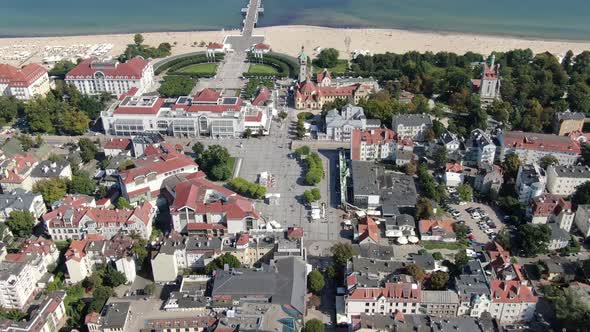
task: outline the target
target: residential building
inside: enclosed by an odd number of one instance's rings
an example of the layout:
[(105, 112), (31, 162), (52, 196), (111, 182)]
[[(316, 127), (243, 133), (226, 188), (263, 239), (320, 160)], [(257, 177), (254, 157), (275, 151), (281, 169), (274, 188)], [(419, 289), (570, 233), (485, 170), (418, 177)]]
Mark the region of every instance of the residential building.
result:
[(7, 64), (0, 64), (0, 96), (14, 97), (20, 100), (29, 100), (36, 96), (45, 96), (50, 90), (50, 82), (47, 69), (37, 64), (29, 64), (21, 68), (20, 69)]
[(501, 167), (497, 165), (483, 164), (479, 169), (474, 181), (474, 189), (484, 196), (488, 196), (493, 199), (495, 199), (500, 190), (504, 180), (503, 171)]
[(351, 147), (351, 160), (368, 161), (374, 161), (391, 160), (395, 159), (395, 151), (397, 146), (396, 139), (396, 133), (389, 129), (381, 128), (379, 129), (373, 129), (362, 131), (358, 129), (354, 129), (352, 132)]
[(260, 270), (230, 269), (232, 270), (216, 270), (212, 286), (211, 296), (214, 301), (224, 299), (232, 300), (233, 304), (253, 301), (266, 302), (279, 305), (302, 315), (306, 312), (306, 283), (307, 275), (305, 262), (297, 257), (289, 257), (273, 261), (271, 265), (264, 265)]
[(523, 164), (527, 164), (540, 163), (542, 158), (550, 155), (555, 157), (558, 161), (559, 165), (572, 165), (576, 163), (581, 154), (581, 148), (579, 142), (571, 139), (567, 137), (548, 134), (530, 133), (518, 131), (506, 131), (497, 135), (499, 146), (499, 158), (502, 162), (508, 155), (513, 154), (517, 155)]
[(173, 229), (180, 233), (199, 233), (206, 230), (200, 235), (207, 236), (216, 234), (221, 235), (226, 231), (230, 234), (235, 234), (257, 229), (261, 219), (252, 202), (230, 190), (206, 180), (204, 173), (200, 172), (186, 176), (170, 179), (166, 185), (167, 191), (173, 198), (173, 202), (169, 209), (172, 216)]
[(335, 109), (328, 111), (325, 117), (325, 133), (318, 133), (318, 139), (323, 140), (346, 141), (350, 141), (352, 135), (352, 131), (356, 129), (362, 130), (377, 129), (381, 127), (381, 121), (377, 119), (366, 119), (363, 108), (359, 106), (355, 106), (348, 104), (339, 111)]
[(136, 203), (143, 200), (148, 201), (155, 200), (160, 194), (161, 189), (165, 180), (172, 176), (185, 173), (190, 174), (198, 171), (198, 166), (193, 159), (186, 155), (174, 151), (172, 147), (167, 144), (163, 144), (160, 148), (150, 148), (149, 156), (134, 160), (134, 167), (118, 173), (119, 185), (123, 197), (127, 199), (130, 203)]
[(355, 235), (356, 241), (360, 244), (368, 244), (366, 243), (378, 244), (381, 238), (380, 235), (381, 232), (378, 224), (370, 217), (366, 216), (361, 220), (357, 226), (357, 231)]
[(547, 169), (547, 190), (551, 193), (556, 195), (567, 196), (573, 194), (580, 185), (590, 181), (590, 167), (582, 165), (573, 166), (575, 165), (562, 166), (556, 165), (550, 165)]
[(94, 313), (95, 312), (88, 314), (85, 318), (85, 322), (90, 332), (115, 332), (128, 331), (131, 314), (130, 310), (131, 302), (115, 302), (106, 304), (102, 309), (100, 314)]
[(508, 280), (512, 280), (524, 283), (528, 281), (524, 277), (524, 272), (522, 266), (513, 262), (509, 252), (503, 248), (500, 244), (494, 241), (487, 244), (485, 250), (490, 259), (487, 263), (486, 268), (490, 267), (493, 279)]
[(32, 190), (33, 181), (30, 176), (33, 169), (38, 163), (35, 157), (29, 153), (24, 154), (19, 154), (0, 162), (0, 185), (2, 192), (6, 193), (18, 188), (28, 191)]
[(412, 177), (401, 173), (386, 171), (383, 165), (377, 165), (372, 162), (364, 161), (351, 161), (352, 195), (351, 203), (357, 207), (374, 211), (383, 216), (392, 216), (400, 211), (403, 213), (412, 212), (415, 207), (417, 199), (416, 187)]
[(445, 166), (445, 171), (443, 179), (447, 187), (456, 187), (464, 182), (463, 166), (459, 163), (447, 163)]
[[(578, 266), (577, 262), (573, 261), (570, 261), (566, 259), (553, 257), (554, 258), (542, 260), (541, 262), (545, 267), (545, 279), (554, 282), (562, 282), (569, 283), (575, 280), (577, 274)], [(571, 290), (571, 283), (570, 288)]]
[(404, 236), (415, 236), (415, 222), (414, 218), (410, 215), (406, 214), (400, 214), (390, 217), (386, 217), (383, 222), (385, 226), (385, 236), (389, 238), (396, 238)]
[(483, 106), (491, 104), (495, 100), (499, 100), (501, 97), (500, 89), (501, 85), (501, 81), (499, 75), (500, 64), (495, 63), (495, 55), (492, 55), (490, 63), (484, 63), (481, 79), (477, 80), (472, 80), (472, 84), (473, 88), (479, 92), (482, 105)]
[(530, 321), (533, 317), (538, 299), (531, 287), (525, 285), (518, 281), (510, 280), (511, 281), (501, 280), (492, 280), (490, 284), (492, 297), (492, 302), (490, 308), (491, 315), (498, 320), (500, 324), (508, 324), (525, 321)]
[(28, 318), (17, 322), (6, 319), (0, 321), (0, 332), (47, 332), (58, 331), (65, 323), (67, 317), (64, 302), (64, 300), (66, 293), (62, 291), (58, 292), (55, 292), (44, 297), (30, 308)]
[(33, 184), (39, 181), (54, 178), (56, 177), (68, 180), (71, 180), (72, 176), (72, 171), (69, 162), (65, 160), (55, 161), (46, 160), (38, 163), (33, 169), (30, 174)]
[(427, 132), (432, 129), (432, 121), (429, 115), (423, 114), (400, 114), (394, 116), (392, 120), (392, 130), (395, 131), (400, 138), (408, 137), (415, 141), (425, 141)]
[(82, 94), (97, 95), (103, 93), (109, 93), (118, 97), (132, 90), (137, 94), (141, 94), (149, 92), (154, 83), (154, 71), (151, 62), (138, 56), (124, 63), (120, 63), (116, 60), (108, 61), (102, 61), (96, 58), (90, 58), (84, 60), (66, 74), (65, 79), (65, 83), (74, 85)]
[(520, 166), (518, 172), (515, 186), (518, 197), (521, 204), (527, 204), (534, 198), (540, 195), (544, 192), (546, 184), (546, 178), (544, 170), (537, 164), (525, 164)]
[(423, 219), (419, 221), (419, 227), (420, 237), (422, 241), (437, 241), (452, 242), (456, 242), (456, 235), (454, 231), (453, 226), (455, 222), (453, 220), (435, 219)]
[(70, 204), (63, 205), (44, 215), (42, 219), (45, 223), (49, 235), (55, 240), (79, 240), (90, 234), (98, 234), (110, 239), (120, 233), (128, 235), (135, 233), (145, 239), (149, 239), (152, 229), (152, 224), (155, 217), (155, 208), (148, 202), (142, 202), (136, 208), (112, 210), (85, 206), (80, 204), (76, 205)]
[(578, 205), (576, 212), (574, 220), (577, 227), (585, 238), (590, 237), (590, 205), (586, 204)]
[(561, 136), (566, 136), (573, 132), (580, 132), (582, 131), (585, 119), (585, 114), (580, 112), (572, 112), (568, 110), (564, 112), (559, 112), (555, 113), (554, 122), (554, 134)]
[(488, 165), (493, 165), (496, 153), (496, 146), (489, 134), (480, 129), (475, 129), (470, 133), (470, 137), (466, 140), (465, 145), (466, 152), (465, 153), (464, 161), (466, 165), (481, 167)]
[(531, 217), (532, 224), (539, 224), (556, 223), (561, 228), (567, 232), (569, 232), (574, 221), (575, 213), (572, 209), (572, 205), (571, 202), (567, 201), (563, 198), (555, 195), (545, 193), (533, 198), (528, 212)]
[(555, 223), (551, 223), (549, 226), (551, 230), (551, 235), (549, 243), (547, 248), (550, 250), (558, 250), (567, 247), (569, 244), (571, 237), (568, 231), (565, 230)]
[(451, 155), (455, 153), (459, 150), (461, 146), (461, 142), (456, 135), (452, 133), (447, 130), (446, 130), (440, 135), (438, 143), (446, 148), (447, 152), (447, 153)]
[(460, 304), (457, 314), (460, 315), (467, 315), (473, 317), (480, 317), (485, 312), (489, 312), (491, 301), (491, 295), (489, 283), (484, 270), (481, 264), (478, 260), (470, 260), (464, 268), (461, 274), (454, 279), (454, 289), (456, 290), (459, 297)]
[(92, 274), (95, 266), (100, 265), (108, 264), (126, 276), (127, 283), (132, 283), (136, 277), (136, 271), (140, 267), (136, 265), (135, 258), (131, 250), (132, 246), (136, 241), (127, 236), (121, 235), (117, 235), (108, 241), (103, 237), (99, 235), (90, 235), (82, 240), (73, 240), (65, 254), (68, 277), (66, 280), (70, 283), (77, 283)]
[(124, 154), (129, 154), (131, 149), (131, 139), (125, 138), (110, 138), (102, 144), (103, 151), (106, 157), (113, 157)]
[(58, 262), (59, 256), (59, 251), (56, 246), (54, 242), (51, 240), (40, 237), (31, 236), (23, 242), (18, 252), (21, 255), (37, 257), (41, 258), (42, 263), (47, 271), (51, 266), (55, 266)]
[[(287, 241), (281, 244), (281, 239), (277, 234), (256, 233), (256, 236), (249, 236), (249, 234), (243, 233), (236, 236), (235, 240), (232, 240), (229, 245), (223, 247), (223, 252), (229, 252), (238, 259), (243, 267), (250, 267), (259, 266), (262, 264), (268, 264), (275, 255), (275, 259), (278, 252), (278, 247), (282, 246), (282, 257), (287, 257), (292, 254), (291, 250), (295, 248), (295, 253), (299, 253), (297, 246), (298, 241)], [(289, 244), (294, 244), (294, 246), (287, 245)]]
[(37, 289), (37, 283), (46, 271), (39, 257), (27, 257), (22, 255), (19, 257), (15, 257), (16, 261), (9, 260), (9, 257), (0, 263), (0, 307), (7, 309), (23, 309), (32, 299)]
[(381, 315), (392, 314), (395, 312), (400, 312), (404, 314), (418, 314), (420, 310), (421, 293), (422, 291), (419, 283), (401, 281), (399, 282), (387, 282), (384, 287), (357, 287), (352, 289), (345, 298), (346, 304), (346, 315), (351, 322), (362, 314), (371, 315)]
[(37, 193), (32, 193), (19, 188), (12, 191), (0, 195), (0, 222), (5, 222), (13, 211), (19, 211), (28, 212), (36, 219), (40, 218), (47, 210), (41, 194)]
[(420, 313), (430, 316), (443, 317), (456, 317), (459, 305), (459, 299), (457, 293), (451, 290), (421, 290)]
[(218, 138), (228, 137), (233, 138), (241, 137), (246, 129), (250, 129), (254, 133), (261, 132), (267, 136), (272, 120), (273, 112), (276, 111), (272, 102), (271, 94), (265, 94), (266, 100), (259, 100), (260, 93), (255, 100), (251, 103), (234, 96), (223, 96), (221, 92), (209, 89), (204, 89), (195, 96), (184, 96), (177, 98), (166, 98), (149, 95), (130, 96), (126, 97), (117, 105), (101, 113), (101, 117), (105, 133), (120, 136), (128, 136), (146, 133), (157, 133), (179, 137), (195, 137), (206, 136)]
[(164, 303), (162, 307), (165, 311), (191, 311), (194, 316), (207, 316), (209, 313), (209, 309), (211, 306), (210, 300), (205, 295), (210, 277), (206, 275), (189, 275), (187, 276), (182, 276), (179, 291), (173, 291), (169, 294), (168, 298)]

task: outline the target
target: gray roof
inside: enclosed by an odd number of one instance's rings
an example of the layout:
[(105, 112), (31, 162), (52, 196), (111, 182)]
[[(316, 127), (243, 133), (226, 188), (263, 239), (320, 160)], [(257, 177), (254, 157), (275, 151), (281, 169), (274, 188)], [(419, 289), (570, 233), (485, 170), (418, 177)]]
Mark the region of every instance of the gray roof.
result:
[(576, 263), (563, 259), (548, 259), (541, 261), (546, 265), (548, 273), (560, 273), (564, 274), (575, 275), (577, 271), (577, 267)]
[(432, 254), (428, 252), (421, 254), (416, 254), (412, 255), (415, 264), (421, 267), (426, 270), (433, 270), (435, 267), (435, 261)]
[(120, 328), (120, 329), (124, 328), (129, 312), (130, 302), (118, 302), (116, 303), (112, 303), (105, 305), (101, 313), (101, 317), (99, 319), (100, 324), (102, 328)]
[(476, 147), (481, 147), (489, 145), (493, 143), (492, 139), (487, 133), (480, 129), (476, 129), (471, 132), (469, 139), (465, 143), (468, 148), (471, 147), (475, 148)]
[(580, 112), (572, 112), (568, 110), (569, 111), (556, 113), (556, 114), (558, 121), (569, 120), (584, 120), (585, 118), (585, 114)]
[(306, 276), (306, 263), (297, 257), (288, 257), (275, 262), (274, 266), (265, 266), (262, 271), (236, 269), (229, 271), (217, 270), (213, 283), (212, 296), (227, 295), (237, 299), (250, 296), (261, 296), (268, 297), (273, 304), (290, 305), (301, 313), (305, 312)]
[(565, 230), (559, 227), (559, 225), (554, 223), (552, 223), (548, 225), (551, 229), (551, 240), (564, 241), (569, 241), (570, 239), (570, 233)]
[(386, 171), (384, 167), (368, 161), (352, 161), (351, 165), (354, 195), (379, 195), (381, 198), (381, 203), (383, 210), (390, 210), (395, 207), (412, 207), (416, 205), (417, 195), (414, 179), (410, 176), (400, 173)]
[(528, 164), (520, 166), (519, 171), (520, 180), (522, 184), (529, 185), (540, 182), (543, 175), (544, 177), (544, 171), (537, 165)]
[(455, 141), (455, 142), (459, 143), (459, 141), (456, 135), (453, 134), (446, 130), (441, 134), (441, 135), (439, 139), (443, 144), (447, 144)]
[(484, 295), (484, 294), (490, 297), (490, 288), (484, 271), (479, 262), (475, 260), (470, 260), (467, 265), (466, 265), (462, 274), (455, 278), (455, 289), (458, 291), (461, 301), (470, 301), (472, 297), (477, 296)]
[(9, 279), (9, 277), (15, 275), (19, 275), (25, 267), (27, 263), (23, 262), (1, 261), (3, 262), (0, 262), (0, 279), (5, 280)]
[(470, 317), (447, 317), (443, 318), (437, 317), (430, 317), (431, 321), (432, 328), (432, 332), (455, 331), (462, 332), (483, 331), (478, 318)]
[(199, 237), (189, 237), (186, 243), (186, 251), (195, 250), (221, 250), (222, 246), (222, 238), (211, 238), (211, 239)]
[(177, 304), (179, 309), (187, 309), (204, 308), (208, 306), (209, 304), (207, 297), (198, 295), (194, 293), (188, 292), (171, 292), (169, 297), (166, 303), (174, 302)]
[(590, 178), (590, 166), (579, 165), (577, 166), (572, 165), (568, 166), (549, 166), (554, 168), (556, 173), (558, 177), (575, 178)]
[(6, 209), (19, 210), (21, 211), (29, 209), (33, 203), (35, 197), (40, 196), (42, 194), (28, 192), (22, 189), (18, 188), (11, 192), (4, 194), (0, 194), (0, 209)]
[(69, 167), (69, 162), (65, 161), (60, 161), (54, 162), (47, 160), (42, 161), (35, 166), (31, 172), (31, 176), (37, 178), (47, 178), (56, 177), (60, 175), (65, 168)]
[(392, 122), (392, 129), (395, 130), (399, 125), (403, 125), (405, 127), (410, 127), (426, 125), (428, 126), (432, 126), (432, 120), (428, 115), (424, 114), (401, 114), (393, 117)]
[(149, 145), (156, 144), (164, 142), (164, 139), (162, 135), (158, 133), (140, 133), (133, 136), (132, 137), (132, 141), (134, 144), (138, 144)]
[(360, 319), (361, 328), (373, 329), (386, 331), (409, 332), (431, 332), (429, 317), (425, 315), (405, 314), (403, 321), (397, 320), (391, 315), (386, 315), (374, 314), (368, 315), (361, 312)]
[(459, 302), (458, 296), (456, 292), (449, 290), (421, 290), (421, 303), (434, 304), (458, 304)]
[(354, 245), (353, 246), (360, 257), (372, 259), (387, 260), (391, 260), (394, 256), (394, 250), (392, 246), (388, 245), (381, 245), (369, 243), (370, 244)]

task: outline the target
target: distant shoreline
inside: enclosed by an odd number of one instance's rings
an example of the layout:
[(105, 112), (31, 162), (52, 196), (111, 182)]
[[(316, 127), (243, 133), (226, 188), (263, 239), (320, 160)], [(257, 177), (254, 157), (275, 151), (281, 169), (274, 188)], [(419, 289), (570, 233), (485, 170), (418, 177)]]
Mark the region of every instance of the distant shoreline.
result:
[[(562, 37), (549, 37), (545, 38), (540, 36), (529, 35), (521, 33), (512, 34), (506, 33), (480, 32), (471, 32), (447, 30), (441, 30), (412, 27), (397, 27), (393, 28), (379, 27), (372, 27), (368, 26), (364, 27), (345, 26), (301, 25), (263, 25), (257, 26), (257, 29), (265, 29), (281, 27), (303, 27), (333, 29), (346, 30), (379, 30), (388, 31), (393, 30), (420, 33), (430, 33), (445, 36), (451, 35), (482, 36), (504, 38), (512, 38), (533, 41), (545, 41), (566, 42), (583, 43), (590, 42), (590, 34), (587, 39), (582, 39)], [(122, 31), (87, 33), (81, 33), (45, 34), (5, 35), (0, 34), (0, 39), (17, 39), (40, 38), (76, 37), (95, 36), (124, 35), (132, 34), (175, 33), (194, 33), (207, 32), (230, 31), (241, 30), (241, 27), (234, 26), (225, 28), (213, 29), (174, 29), (134, 30), (134, 29)]]

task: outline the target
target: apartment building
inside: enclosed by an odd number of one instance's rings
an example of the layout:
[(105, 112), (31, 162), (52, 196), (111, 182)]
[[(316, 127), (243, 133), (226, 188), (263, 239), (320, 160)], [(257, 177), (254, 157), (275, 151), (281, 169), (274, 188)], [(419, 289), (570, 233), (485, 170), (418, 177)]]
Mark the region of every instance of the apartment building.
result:
[(20, 100), (29, 100), (36, 96), (42, 96), (47, 94), (50, 90), (50, 82), (47, 69), (37, 64), (29, 64), (21, 68), (20, 69), (7, 64), (0, 64), (0, 96), (6, 96), (13, 97)]
[(318, 139), (323, 140), (345, 141), (346, 142), (351, 140), (353, 130), (357, 129), (362, 130), (377, 129), (381, 127), (381, 121), (377, 119), (366, 119), (363, 108), (359, 106), (355, 106), (348, 104), (339, 111), (335, 109), (328, 111), (325, 117), (324, 133), (318, 133)]
[(511, 281), (501, 280), (491, 280), (491, 292), (492, 296), (490, 308), (490, 313), (492, 317), (498, 319), (500, 324), (508, 324), (526, 321), (530, 321), (533, 317), (538, 299), (531, 287), (525, 285), (518, 281), (510, 280)]
[(0, 194), (0, 222), (5, 222), (12, 211), (18, 211), (29, 212), (36, 220), (48, 211), (47, 210), (41, 194), (37, 193), (32, 193), (19, 188), (7, 193)]
[(223, 96), (223, 92), (208, 89), (204, 89), (194, 96), (184, 96), (177, 98), (166, 98), (150, 95), (127, 96), (117, 105), (101, 113), (101, 117), (105, 133), (120, 136), (128, 136), (146, 133), (158, 133), (178, 137), (195, 137), (206, 136), (218, 138), (240, 138), (247, 128), (254, 133), (268, 134), (275, 110), (271, 94), (264, 94), (264, 101), (256, 99), (251, 103), (234, 96)]
[(459, 298), (456, 292), (451, 290), (440, 291), (422, 290), (421, 292), (420, 309), (420, 313), (431, 316), (442, 317), (456, 317), (459, 305)]
[(72, 176), (72, 172), (71, 167), (69, 162), (64, 160), (62, 161), (55, 161), (45, 160), (40, 162), (35, 166), (31, 172), (31, 177), (33, 184), (39, 181), (46, 180), (53, 178), (60, 178), (68, 180), (71, 180)]
[(28, 191), (32, 191), (33, 181), (30, 175), (33, 169), (37, 164), (38, 162), (32, 154), (27, 153), (25, 154), (19, 154), (0, 162), (0, 185), (2, 192), (6, 193), (19, 188)]
[(466, 140), (465, 145), (466, 153), (465, 151), (464, 161), (466, 165), (481, 167), (493, 165), (496, 154), (496, 147), (490, 135), (481, 129), (475, 129), (470, 134), (469, 138)]
[(574, 221), (575, 213), (572, 208), (571, 202), (567, 201), (562, 197), (545, 193), (532, 199), (531, 205), (528, 211), (527, 211), (531, 218), (531, 222), (534, 224), (539, 224), (556, 223), (561, 228), (567, 232), (569, 232)]
[(489, 308), (491, 303), (491, 296), (489, 283), (486, 275), (481, 263), (477, 260), (470, 260), (463, 270), (461, 274), (454, 279), (453, 284), (453, 288), (456, 290), (459, 297), (460, 304), (457, 313), (459, 315), (467, 315), (473, 317), (480, 317), (483, 312), (489, 312)]
[(394, 160), (397, 143), (397, 136), (395, 132), (389, 129), (383, 128), (362, 131), (358, 129), (352, 130), (351, 147), (351, 160), (368, 161)]
[(566, 136), (574, 132), (580, 132), (582, 131), (585, 119), (585, 114), (580, 112), (572, 112), (568, 110), (564, 112), (556, 112), (554, 119), (554, 134), (561, 136)]
[(109, 93), (118, 97), (129, 92), (130, 90), (137, 94), (142, 94), (149, 91), (154, 83), (154, 71), (150, 61), (138, 56), (123, 63), (114, 60), (110, 61), (102, 61), (96, 58), (85, 59), (65, 75), (65, 80), (66, 84), (73, 84), (82, 94), (97, 95), (103, 93)]
[(576, 165), (558, 166), (550, 165), (547, 169), (547, 190), (552, 194), (564, 196), (568, 196), (574, 193), (579, 186), (589, 181), (590, 181), (590, 167), (582, 165)]
[(419, 221), (419, 227), (420, 237), (422, 241), (437, 241), (452, 242), (456, 242), (456, 235), (454, 231), (453, 226), (455, 222), (453, 220), (435, 219), (423, 219)]
[(416, 314), (420, 312), (421, 291), (421, 285), (418, 283), (399, 281), (401, 282), (387, 282), (384, 287), (368, 288), (362, 286), (352, 290), (345, 298), (346, 314), (350, 322), (354, 317), (360, 317), (361, 314), (374, 315), (378, 315), (391, 314), (398, 311), (405, 314)]
[(65, 323), (67, 317), (64, 302), (66, 293), (62, 291), (58, 292), (55, 292), (44, 297), (37, 303), (33, 306), (28, 318), (28, 319), (16, 322), (8, 319), (0, 321), (0, 332), (49, 332), (58, 331)]
[(574, 220), (577, 227), (583, 235), (586, 238), (590, 237), (590, 205), (586, 204), (584, 205), (580, 205), (577, 207), (576, 214)]
[(545, 171), (536, 164), (526, 164), (519, 167), (515, 187), (520, 203), (526, 205), (534, 198), (540, 195), (545, 191), (546, 181)]
[(27, 305), (34, 295), (37, 289), (36, 285), (45, 271), (37, 268), (33, 263), (34, 259), (41, 260), (37, 257), (23, 257), (23, 259), (19, 259), (15, 261), (8, 260), (8, 258), (0, 263), (0, 307), (8, 309), (22, 309)]
[(531, 133), (518, 131), (506, 131), (498, 134), (497, 137), (499, 144), (499, 158), (502, 162), (506, 156), (512, 154), (517, 155), (523, 164), (531, 164), (535, 163), (540, 164), (542, 158), (546, 156), (553, 156), (558, 159), (559, 165), (572, 165), (576, 163), (581, 154), (580, 143), (567, 137), (548, 134)]
[(400, 138), (408, 137), (416, 141), (425, 141), (427, 132), (432, 129), (432, 120), (428, 115), (424, 114), (402, 114), (398, 115), (395, 115), (392, 120), (392, 130), (395, 131)]

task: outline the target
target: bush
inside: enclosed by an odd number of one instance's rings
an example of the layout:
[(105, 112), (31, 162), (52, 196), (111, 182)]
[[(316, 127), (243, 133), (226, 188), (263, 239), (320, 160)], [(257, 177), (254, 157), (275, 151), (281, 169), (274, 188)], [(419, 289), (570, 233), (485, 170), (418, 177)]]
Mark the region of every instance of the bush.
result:
[(228, 184), (233, 190), (244, 196), (256, 199), (260, 199), (264, 197), (266, 193), (266, 187), (255, 183), (250, 182), (240, 177), (238, 177), (229, 181)]
[(324, 176), (324, 172), (323, 165), (322, 161), (318, 154), (314, 152), (309, 155), (305, 162), (307, 166), (307, 172), (305, 176), (305, 183), (308, 185), (316, 185), (321, 181)]
[(298, 156), (300, 157), (304, 155), (306, 156), (309, 155), (310, 151), (310, 150), (309, 146), (305, 145), (296, 149), (295, 152), (297, 155)]
[(318, 293), (323, 289), (325, 285), (325, 281), (323, 276), (319, 271), (315, 270), (313, 270), (308, 276), (308, 289), (312, 292), (317, 294)]
[(158, 91), (162, 95), (165, 97), (172, 97), (185, 96), (190, 94), (195, 84), (195, 81), (189, 77), (185, 76), (166, 76)]
[(304, 199), (306, 203), (310, 203), (318, 201), (321, 199), (321, 194), (319, 190), (320, 189), (315, 188), (314, 189), (308, 190), (305, 191), (303, 195)]

